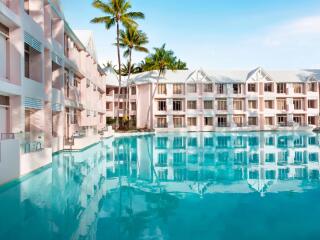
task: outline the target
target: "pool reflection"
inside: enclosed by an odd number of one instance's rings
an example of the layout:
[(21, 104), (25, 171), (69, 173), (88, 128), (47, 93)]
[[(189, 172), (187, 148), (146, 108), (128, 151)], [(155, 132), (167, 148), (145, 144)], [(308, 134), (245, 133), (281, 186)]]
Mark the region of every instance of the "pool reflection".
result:
[[(293, 229), (303, 228), (314, 234), (319, 232), (316, 224), (310, 224), (314, 214), (315, 220), (320, 212), (320, 208), (315, 205), (312, 213), (301, 211), (318, 200), (320, 187), (319, 136), (311, 133), (267, 133), (248, 133), (226, 134), (200, 133), (150, 135), (112, 139), (107, 140), (83, 152), (63, 153), (54, 156), (54, 161), (51, 166), (17, 184), (0, 188), (0, 239), (106, 239), (138, 239), (142, 238), (153, 239), (195, 239), (198, 235), (193, 234), (205, 233), (202, 239), (227, 239), (228, 231), (222, 233), (217, 229), (208, 227), (214, 221), (217, 227), (222, 228), (233, 219), (239, 217), (237, 224), (232, 223), (234, 227), (239, 226), (245, 227), (242, 223), (259, 225), (269, 232), (268, 225), (264, 224), (264, 216), (271, 214), (270, 207), (275, 213), (282, 210), (284, 201), (289, 208), (299, 206), (298, 210), (285, 213), (276, 220), (280, 224), (294, 216), (300, 219), (310, 219), (307, 226), (298, 221), (288, 224)], [(253, 229), (246, 229), (247, 233), (242, 239), (249, 239), (257, 236)], [(276, 233), (286, 233), (288, 238), (296, 236), (294, 230), (288, 235), (288, 229), (282, 228)], [(261, 212), (261, 216), (249, 211), (252, 204)], [(195, 233), (187, 231), (187, 218)], [(203, 218), (209, 210), (212, 214), (207, 219)], [(269, 239), (273, 236), (259, 236), (260, 239)], [(223, 215), (224, 221), (218, 221)], [(267, 217), (273, 219), (274, 215)]]

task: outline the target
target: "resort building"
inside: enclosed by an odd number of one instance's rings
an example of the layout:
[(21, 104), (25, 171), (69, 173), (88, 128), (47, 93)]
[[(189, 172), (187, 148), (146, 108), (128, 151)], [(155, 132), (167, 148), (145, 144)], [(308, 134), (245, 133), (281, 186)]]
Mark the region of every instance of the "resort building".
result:
[[(157, 132), (176, 131), (219, 131), (286, 130), (298, 130), (312, 129), (319, 126), (319, 86), (320, 72), (316, 70), (288, 71), (266, 71), (260, 67), (251, 71), (167, 71), (164, 77), (158, 78), (158, 72), (148, 72), (135, 75), (130, 80), (130, 113), (132, 119), (136, 119), (136, 127), (153, 129)], [(118, 89), (114, 84), (114, 90), (107, 88), (107, 94), (110, 98), (107, 103), (107, 112), (109, 117), (115, 117), (117, 112), (117, 95), (112, 93)], [(127, 99), (127, 91), (124, 83), (120, 95), (120, 101), (119, 110), (122, 117), (123, 99)]]
[(80, 149), (101, 140), (98, 131), (105, 129), (105, 92), (106, 76), (97, 62), (92, 33), (88, 31), (74, 32), (67, 23), (62, 13), (59, 1), (55, 0), (0, 0), (0, 145), (0, 183), (4, 182), (27, 173), (51, 162), (53, 153), (63, 149)]

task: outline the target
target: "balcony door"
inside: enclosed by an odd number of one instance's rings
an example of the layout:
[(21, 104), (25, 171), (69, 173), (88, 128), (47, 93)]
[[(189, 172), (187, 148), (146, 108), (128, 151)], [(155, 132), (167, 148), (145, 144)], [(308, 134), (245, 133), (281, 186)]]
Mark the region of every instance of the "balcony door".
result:
[(0, 79), (2, 78), (6, 78), (6, 65), (7, 51), (6, 47), (7, 45), (6, 41), (6, 37), (2, 34), (0, 32)]
[(0, 104), (0, 133), (7, 133), (7, 128), (8, 122), (7, 124), (8, 116), (8, 108), (4, 106), (1, 106)]

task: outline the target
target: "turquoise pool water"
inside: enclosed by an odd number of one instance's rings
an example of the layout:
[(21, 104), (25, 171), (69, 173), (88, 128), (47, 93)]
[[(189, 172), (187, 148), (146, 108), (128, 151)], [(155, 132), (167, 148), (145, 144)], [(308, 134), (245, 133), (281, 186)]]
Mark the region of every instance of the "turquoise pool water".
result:
[(0, 187), (0, 239), (151, 239), (237, 239), (241, 240), (254, 239), (291, 239), (320, 239), (320, 189), (319, 136), (309, 133), (250, 133), (228, 134), (201, 133), (153, 135), (113, 139), (109, 139), (82, 152), (74, 153), (63, 153), (54, 156), (52, 165), (19, 182)]

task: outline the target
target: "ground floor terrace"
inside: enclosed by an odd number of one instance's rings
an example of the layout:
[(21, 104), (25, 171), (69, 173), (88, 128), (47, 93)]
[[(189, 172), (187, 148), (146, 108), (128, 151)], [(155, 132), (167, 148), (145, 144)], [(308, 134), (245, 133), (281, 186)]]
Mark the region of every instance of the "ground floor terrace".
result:
[(78, 113), (74, 109), (66, 108), (61, 104), (53, 103), (37, 98), (33, 98), (15, 94), (8, 94), (8, 92), (0, 96), (0, 185), (13, 179), (27, 174), (51, 163), (53, 154), (60, 151), (67, 150), (80, 150), (89, 146), (95, 144), (105, 137), (109, 137), (113, 134), (112, 130), (106, 126), (104, 113), (93, 113), (92, 111), (88, 114), (85, 109), (79, 110), (79, 116), (71, 113)]
[(319, 117), (304, 113), (288, 114), (282, 113), (270, 115), (241, 113), (237, 114), (226, 114), (226, 113), (202, 115), (186, 115), (181, 113), (176, 115), (156, 115), (154, 118), (154, 124), (156, 131), (166, 132), (167, 131), (177, 131), (181, 130), (188, 131), (239, 131), (237, 130), (245, 131), (250, 131), (255, 130), (259, 131), (278, 130), (300, 130), (313, 129), (319, 126)]

